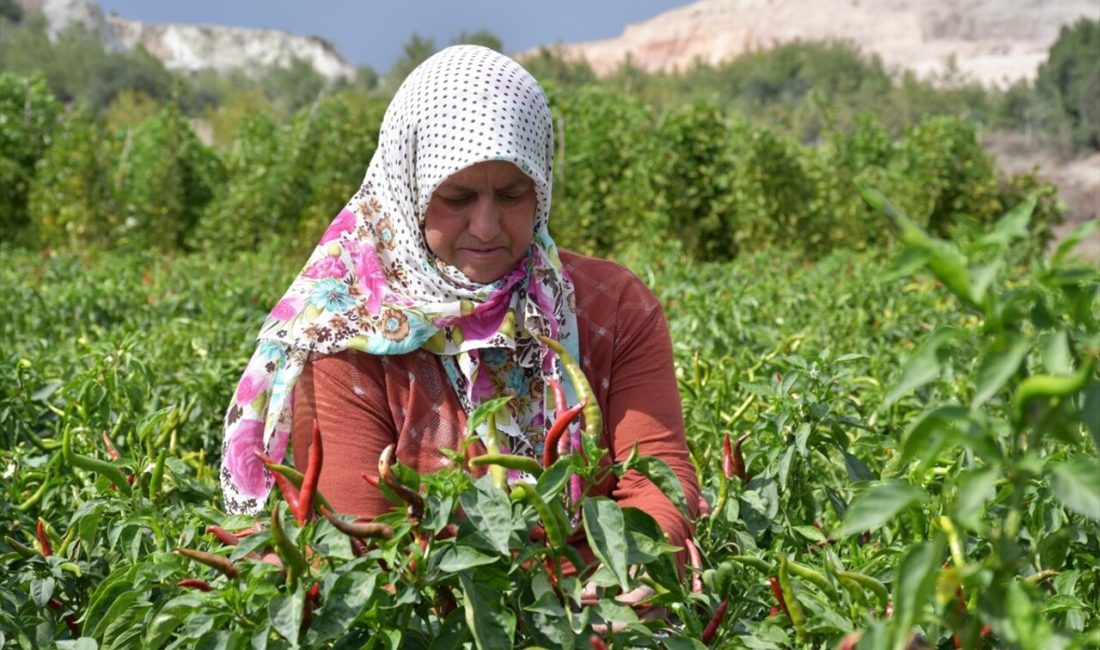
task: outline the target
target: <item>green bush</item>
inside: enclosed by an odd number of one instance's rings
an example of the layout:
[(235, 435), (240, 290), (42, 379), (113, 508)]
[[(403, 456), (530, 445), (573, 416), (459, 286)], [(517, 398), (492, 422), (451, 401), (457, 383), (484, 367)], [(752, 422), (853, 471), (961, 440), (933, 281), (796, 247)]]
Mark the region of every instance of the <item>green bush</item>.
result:
[(50, 247), (77, 249), (84, 247), (98, 250), (111, 247), (111, 235), (117, 226), (116, 212), (110, 203), (109, 166), (110, 143), (106, 141), (104, 123), (87, 106), (81, 106), (65, 115), (62, 123), (39, 165), (29, 197), (29, 209), (36, 237), (40, 243)]
[(114, 231), (115, 245), (126, 248), (170, 250), (181, 248), (188, 234), (224, 177), (224, 168), (216, 154), (199, 141), (187, 120), (175, 106), (170, 105), (134, 128), (119, 132), (122, 139), (113, 172), (113, 198), (119, 210), (119, 221)]
[(49, 90), (42, 76), (21, 77), (4, 72), (0, 76), (0, 180), (0, 241), (19, 241), (28, 223), (27, 198), (35, 173), (35, 166), (49, 145), (62, 109), (61, 105)]

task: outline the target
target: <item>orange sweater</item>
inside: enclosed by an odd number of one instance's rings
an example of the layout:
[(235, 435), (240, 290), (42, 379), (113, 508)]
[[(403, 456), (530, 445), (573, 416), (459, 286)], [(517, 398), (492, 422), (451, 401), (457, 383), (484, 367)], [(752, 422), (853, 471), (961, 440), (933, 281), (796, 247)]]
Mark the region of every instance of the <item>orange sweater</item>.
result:
[[(341, 513), (375, 516), (393, 507), (360, 477), (364, 470), (374, 476), (381, 451), (395, 443), (397, 460), (421, 473), (436, 470), (450, 461), (438, 450), (459, 448), (465, 439), (466, 416), (438, 358), (424, 350), (402, 355), (376, 356), (349, 351), (314, 358), (307, 364), (294, 392), (292, 442), (294, 458), (307, 459), (314, 417), (324, 432), (342, 432), (325, 438), (325, 462), (318, 488)], [(656, 456), (667, 462), (680, 479), (693, 518), (700, 491), (686, 444), (667, 323), (657, 299), (636, 276), (615, 263), (561, 251), (561, 259), (575, 286), (582, 368), (591, 383), (604, 416), (603, 446), (611, 451), (611, 461), (625, 460), (636, 443), (640, 454)], [(687, 521), (655, 485), (633, 470), (619, 479), (608, 480), (594, 491), (613, 497), (621, 506), (642, 508), (656, 520), (677, 546), (693, 534), (694, 521)], [(484, 453), (478, 441), (469, 449), (471, 454)]]

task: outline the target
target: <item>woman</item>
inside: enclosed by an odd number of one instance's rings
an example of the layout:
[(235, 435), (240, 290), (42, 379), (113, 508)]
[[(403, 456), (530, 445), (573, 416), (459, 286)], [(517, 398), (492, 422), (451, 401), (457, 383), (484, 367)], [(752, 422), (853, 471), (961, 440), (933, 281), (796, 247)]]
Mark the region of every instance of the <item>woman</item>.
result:
[[(482, 47), (456, 45), (421, 63), (399, 88), (384, 117), (378, 145), (361, 187), (328, 229), (304, 269), (268, 317), (228, 413), (221, 477), (228, 512), (255, 512), (261, 508), (272, 481), (252, 452), (258, 448), (281, 460), (291, 438), (296, 459), (306, 458), (314, 418), (324, 433), (326, 462), (318, 487), (338, 511), (373, 516), (391, 509), (380, 493), (367, 490), (359, 475), (376, 466), (381, 450), (395, 443), (397, 460), (423, 473), (450, 462), (441, 450), (462, 448), (467, 415), (484, 399), (506, 394), (515, 396), (497, 422), (510, 453), (539, 457), (554, 406), (547, 382), (564, 376), (556, 357), (534, 335), (556, 338), (580, 360), (605, 416), (602, 442), (621, 461), (636, 444), (641, 454), (662, 457), (679, 476), (690, 505), (697, 503), (698, 487), (686, 446), (667, 325), (658, 302), (634, 275), (615, 264), (558, 250), (548, 232), (553, 144), (552, 121), (546, 98), (535, 79), (513, 60)], [(634, 472), (599, 487), (625, 506), (644, 507), (680, 546), (694, 528), (651, 482)], [(478, 454), (484, 447), (475, 441), (468, 453)]]

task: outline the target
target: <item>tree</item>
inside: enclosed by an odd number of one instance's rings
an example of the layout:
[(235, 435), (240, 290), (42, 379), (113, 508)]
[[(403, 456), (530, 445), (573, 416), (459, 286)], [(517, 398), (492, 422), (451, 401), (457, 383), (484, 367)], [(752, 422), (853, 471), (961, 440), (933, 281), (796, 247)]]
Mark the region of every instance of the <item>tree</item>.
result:
[(498, 52), (503, 51), (503, 46), (502, 42), (496, 35), (485, 29), (480, 29), (472, 31), (463, 30), (452, 42), (453, 45), (465, 44), (480, 45)]
[(43, 76), (24, 77), (4, 72), (0, 77), (0, 231), (4, 240), (12, 241), (20, 237), (28, 223), (27, 199), (34, 176), (36, 165), (50, 143), (62, 109), (61, 105), (48, 88)]
[(391, 67), (385, 78), (384, 89), (387, 95), (392, 94), (409, 74), (421, 63), (436, 52), (437, 48), (433, 39), (414, 33), (403, 46), (403, 53)]
[(1096, 56), (1100, 49), (1100, 22), (1083, 18), (1071, 27), (1063, 26), (1058, 39), (1050, 49), (1047, 61), (1040, 66), (1036, 81), (1036, 91), (1040, 99), (1046, 102), (1049, 108), (1049, 120), (1053, 128), (1068, 133), (1068, 138), (1073, 146), (1100, 149), (1100, 57)]

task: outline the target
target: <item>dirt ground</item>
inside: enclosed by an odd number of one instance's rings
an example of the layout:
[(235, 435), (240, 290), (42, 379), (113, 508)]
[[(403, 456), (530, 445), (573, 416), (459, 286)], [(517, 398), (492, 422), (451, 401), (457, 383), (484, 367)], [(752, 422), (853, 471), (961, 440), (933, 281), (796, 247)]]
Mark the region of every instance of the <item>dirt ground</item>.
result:
[[(1055, 244), (1079, 224), (1087, 220), (1100, 217), (1100, 151), (1087, 156), (1067, 159), (1051, 148), (1022, 134), (998, 133), (983, 137), (983, 143), (988, 151), (993, 154), (1002, 173), (1009, 175), (1036, 171), (1038, 176), (1058, 186), (1061, 200), (1069, 207), (1065, 222), (1055, 227)], [(1077, 254), (1090, 259), (1100, 261), (1100, 231), (1078, 245)]]

